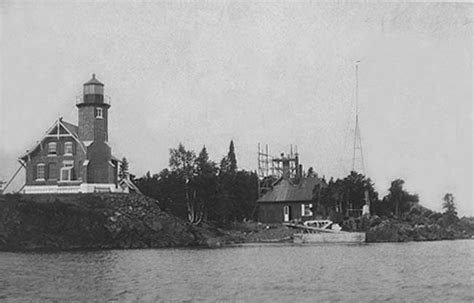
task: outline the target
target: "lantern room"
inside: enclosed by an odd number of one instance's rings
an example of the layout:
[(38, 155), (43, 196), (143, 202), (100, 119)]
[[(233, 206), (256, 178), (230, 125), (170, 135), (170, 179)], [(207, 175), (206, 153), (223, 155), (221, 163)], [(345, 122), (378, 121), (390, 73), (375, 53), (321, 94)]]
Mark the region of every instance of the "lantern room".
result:
[(104, 84), (97, 80), (95, 76), (95, 74), (93, 74), (91, 79), (83, 85), (83, 97), (82, 101), (87, 104), (89, 103), (100, 104), (104, 103)]

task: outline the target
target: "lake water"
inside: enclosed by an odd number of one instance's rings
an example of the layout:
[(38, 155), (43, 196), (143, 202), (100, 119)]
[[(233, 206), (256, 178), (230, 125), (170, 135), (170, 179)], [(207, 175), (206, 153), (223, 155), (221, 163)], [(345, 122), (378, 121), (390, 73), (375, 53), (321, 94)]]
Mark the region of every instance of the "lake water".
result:
[(469, 240), (453, 241), (367, 244), (363, 245), (251, 245), (218, 249), (163, 249), (41, 253), (0, 253), (0, 301), (109, 301), (128, 302), (133, 301), (194, 302), (317, 302), (332, 301), (369, 302), (391, 301), (396, 302), (474, 302), (474, 241)]

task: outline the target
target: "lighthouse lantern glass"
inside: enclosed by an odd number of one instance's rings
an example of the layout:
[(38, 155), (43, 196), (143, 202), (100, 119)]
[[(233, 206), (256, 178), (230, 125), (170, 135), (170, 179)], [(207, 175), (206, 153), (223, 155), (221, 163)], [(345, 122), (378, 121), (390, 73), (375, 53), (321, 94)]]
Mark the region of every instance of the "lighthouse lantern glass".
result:
[(88, 85), (84, 86), (84, 94), (103, 94), (103, 86), (97, 85)]

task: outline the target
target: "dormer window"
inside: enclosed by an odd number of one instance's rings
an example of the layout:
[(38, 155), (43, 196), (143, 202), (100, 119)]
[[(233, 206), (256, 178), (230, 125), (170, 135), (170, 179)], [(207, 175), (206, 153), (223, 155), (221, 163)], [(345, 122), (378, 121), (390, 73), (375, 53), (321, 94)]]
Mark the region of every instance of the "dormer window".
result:
[(96, 118), (102, 119), (103, 117), (103, 109), (99, 107), (97, 107), (96, 110)]
[(64, 147), (64, 154), (67, 155), (72, 155), (73, 153), (73, 142), (68, 141), (70, 142), (65, 142)]
[(56, 142), (49, 142), (48, 145), (48, 155), (56, 155), (57, 153), (57, 146)]

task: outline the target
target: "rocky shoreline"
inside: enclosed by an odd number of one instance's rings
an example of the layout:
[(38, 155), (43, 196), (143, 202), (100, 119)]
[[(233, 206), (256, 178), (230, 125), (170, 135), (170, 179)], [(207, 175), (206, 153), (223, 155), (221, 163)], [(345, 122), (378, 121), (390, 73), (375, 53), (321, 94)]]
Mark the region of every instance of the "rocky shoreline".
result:
[[(423, 225), (417, 225), (413, 226), (406, 222), (402, 222), (391, 219), (383, 219), (378, 224), (365, 229), (361, 228), (345, 229), (348, 231), (366, 232), (366, 243), (389, 242), (429, 241), (465, 239), (471, 239), (474, 235), (472, 231), (470, 232), (451, 227), (445, 228), (437, 224)], [(298, 231), (293, 229), (289, 229), (282, 225), (278, 224), (274, 224), (264, 225), (256, 223), (249, 224), (238, 224), (226, 231), (228, 233), (232, 235), (234, 239), (239, 239), (244, 243), (270, 243), (293, 242), (293, 234)], [(377, 222), (380, 218), (374, 217)], [(353, 221), (362, 221), (360, 218)]]
[(472, 235), (465, 233), (454, 228), (444, 228), (438, 224), (420, 225), (410, 226), (412, 225), (402, 222), (390, 221), (386, 221), (370, 229), (367, 233), (367, 242), (397, 242), (420, 241), (454, 240), (457, 239), (468, 239), (472, 237)]
[(399, 218), (393, 216), (388, 218), (375, 216), (367, 217), (354, 218), (344, 221), (342, 225), (345, 230), (352, 231), (362, 231), (366, 232), (366, 242), (398, 242), (421, 241), (453, 240), (458, 239), (471, 239), (474, 235), (474, 221), (470, 218), (465, 218), (449, 217), (444, 214), (435, 212), (416, 204), (405, 214)]
[[(224, 228), (208, 224), (192, 225), (160, 209), (159, 202), (146, 196), (135, 194), (71, 194), (67, 195), (0, 195), (0, 251), (72, 250), (83, 249), (115, 249), (181, 247), (198, 247), (213, 248), (242, 243), (267, 243), (292, 242), (294, 231), (280, 224), (269, 225), (251, 222), (232, 224)], [(343, 227), (348, 231), (367, 231), (367, 242), (398, 242), (471, 238), (474, 233), (474, 225), (459, 224), (443, 228), (442, 223), (435, 223), (432, 218), (423, 219), (424, 214), (419, 214), (411, 220), (382, 219), (377, 217), (352, 219), (344, 222)]]
[(193, 226), (184, 221), (161, 210), (158, 201), (138, 194), (71, 194), (69, 195), (8, 195), (0, 196), (0, 250), (9, 251), (54, 250), (97, 249), (150, 248), (175, 247), (204, 246), (214, 246), (212, 239), (222, 235), (213, 231)]

